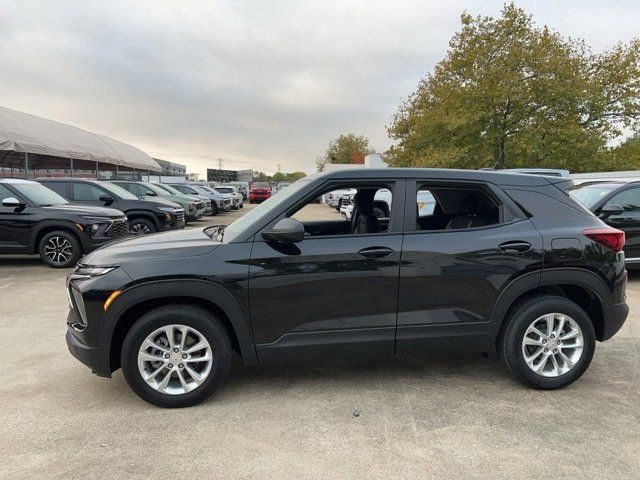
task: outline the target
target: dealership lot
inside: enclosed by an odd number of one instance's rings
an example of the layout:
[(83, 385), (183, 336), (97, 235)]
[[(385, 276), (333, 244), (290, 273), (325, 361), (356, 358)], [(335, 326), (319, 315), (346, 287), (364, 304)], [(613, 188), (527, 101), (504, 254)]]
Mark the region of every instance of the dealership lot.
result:
[[(96, 377), (68, 354), (64, 339), (67, 302), (63, 287), (67, 271), (46, 268), (37, 257), (16, 256), (0, 258), (0, 315), (5, 361), (0, 389), (0, 446), (3, 456), (0, 478), (219, 478), (481, 478), (636, 478), (640, 469), (640, 353), (640, 275), (631, 275), (628, 288), (630, 316), (620, 333), (611, 340), (598, 345), (592, 366), (582, 379), (563, 391), (538, 392), (519, 385), (505, 372), (495, 355), (389, 359), (348, 362), (327, 362), (246, 368), (235, 362), (226, 386), (204, 404), (190, 409), (164, 410), (144, 403), (131, 392), (119, 371), (110, 381)], [(195, 223), (191, 228), (232, 221), (253, 207), (247, 204), (244, 209)], [(338, 213), (323, 205), (316, 205), (310, 213), (330, 217)]]

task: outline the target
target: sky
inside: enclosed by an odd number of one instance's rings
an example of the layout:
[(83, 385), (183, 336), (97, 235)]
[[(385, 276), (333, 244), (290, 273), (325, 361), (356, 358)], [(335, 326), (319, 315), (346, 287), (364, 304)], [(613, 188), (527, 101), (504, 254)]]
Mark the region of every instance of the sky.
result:
[[(382, 153), (392, 144), (385, 131), (399, 105), (446, 53), (449, 39), (460, 27), (460, 14), (465, 10), (474, 15), (498, 15), (504, 2), (492, 1), (306, 1), (150, 1), (0, 0), (0, 45), (3, 64), (0, 76), (0, 105), (94, 131), (134, 145), (154, 157), (186, 164), (189, 172), (205, 173), (207, 168), (216, 168), (220, 157), (226, 169), (253, 169), (272, 174), (280, 163), (282, 171), (315, 171), (315, 157), (323, 154), (329, 141), (341, 134), (352, 133), (369, 137), (371, 147)], [(620, 42), (626, 42), (639, 35), (640, 1), (534, 0), (515, 3), (533, 15), (537, 24), (545, 24), (567, 36), (583, 38), (597, 52)]]

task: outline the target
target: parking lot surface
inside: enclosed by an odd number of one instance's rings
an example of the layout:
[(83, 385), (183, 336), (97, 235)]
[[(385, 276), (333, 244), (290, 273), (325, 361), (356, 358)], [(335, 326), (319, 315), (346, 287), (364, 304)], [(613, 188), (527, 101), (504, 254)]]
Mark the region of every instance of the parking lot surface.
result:
[[(529, 479), (533, 478), (640, 479), (640, 275), (631, 275), (628, 287), (630, 316), (620, 333), (607, 343), (598, 344), (592, 365), (582, 379), (563, 391), (533, 391), (515, 382), (494, 355), (420, 357), (343, 362), (332, 361), (245, 368), (236, 360), (227, 382), (216, 395), (197, 407), (167, 411), (142, 402), (128, 387), (119, 370), (111, 380), (96, 377), (68, 353), (64, 340), (67, 309), (64, 282), (68, 270), (55, 270), (44, 266), (37, 257), (0, 257), (0, 326), (2, 333), (3, 362), (0, 386), (0, 478), (141, 478), (150, 479), (221, 478), (364, 478)], [(193, 228), (232, 221), (252, 207), (247, 205), (244, 209), (195, 223)], [(318, 204), (316, 212), (333, 215), (327, 207)]]

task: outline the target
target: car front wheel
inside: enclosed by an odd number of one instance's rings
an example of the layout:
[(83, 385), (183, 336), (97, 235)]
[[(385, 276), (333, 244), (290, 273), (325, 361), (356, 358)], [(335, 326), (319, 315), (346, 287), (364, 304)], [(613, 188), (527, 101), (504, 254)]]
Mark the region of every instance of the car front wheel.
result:
[(129, 225), (129, 230), (130, 234), (134, 236), (145, 235), (157, 232), (155, 225), (151, 221), (142, 218), (130, 220)]
[(147, 313), (136, 322), (126, 336), (121, 351), (121, 363), (124, 375), (129, 385), (140, 398), (154, 405), (170, 408), (193, 406), (206, 399), (222, 385), (227, 375), (231, 360), (231, 345), (229, 337), (222, 323), (210, 312), (199, 307), (182, 305), (170, 305), (155, 309)]
[(508, 318), (506, 327), (498, 345), (498, 349), (503, 361), (514, 376), (527, 385), (539, 389), (556, 389), (565, 387), (581, 377), (590, 365), (595, 349), (595, 334), (593, 324), (586, 312), (575, 303), (563, 297), (547, 295), (534, 297), (518, 306)]
[(82, 249), (80, 244), (76, 237), (69, 232), (62, 230), (50, 232), (44, 235), (39, 244), (38, 248), (39, 254), (44, 263), (53, 268), (65, 268), (74, 266), (80, 258), (82, 254)]

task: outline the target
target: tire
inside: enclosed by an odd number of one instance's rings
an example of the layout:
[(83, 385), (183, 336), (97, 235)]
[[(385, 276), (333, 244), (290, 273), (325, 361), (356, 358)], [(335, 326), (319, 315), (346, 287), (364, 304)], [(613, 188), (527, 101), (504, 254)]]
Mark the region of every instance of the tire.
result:
[(45, 234), (40, 241), (38, 247), (38, 251), (41, 258), (45, 264), (53, 268), (68, 268), (74, 266), (78, 261), (82, 255), (82, 248), (80, 243), (73, 233), (63, 230), (57, 230)]
[[(175, 408), (193, 406), (208, 398), (223, 384), (227, 376), (231, 361), (231, 342), (224, 326), (212, 313), (200, 307), (178, 304), (160, 307), (150, 311), (141, 317), (132, 327), (125, 337), (121, 352), (121, 363), (124, 376), (132, 390), (142, 399), (154, 405), (167, 408)], [(180, 368), (181, 363), (176, 366), (172, 362), (182, 361), (182, 353), (175, 353), (176, 359), (160, 360), (162, 366), (157, 368), (159, 377), (170, 371), (168, 365), (172, 366), (167, 388), (174, 388), (173, 393), (166, 393), (151, 386), (143, 377), (138, 364), (138, 355), (147, 337), (157, 330), (170, 325), (177, 325), (181, 328), (187, 327), (197, 333), (208, 342), (210, 347), (209, 354), (212, 360), (208, 368), (208, 372), (202, 383), (183, 393), (177, 391), (184, 388), (177, 373), (179, 369), (183, 379), (187, 379), (195, 385), (195, 378), (188, 374), (188, 368)], [(155, 372), (153, 364), (143, 361), (143, 367)], [(192, 345), (198, 342), (198, 336), (188, 337)], [(202, 351), (196, 352), (195, 357), (204, 358)], [(203, 363), (192, 363), (197, 370)], [(175, 336), (177, 346), (180, 333)], [(154, 352), (164, 354), (159, 349)], [(183, 365), (189, 365), (186, 360)], [(175, 332), (181, 331), (176, 327)]]
[(158, 232), (156, 226), (149, 220), (142, 218), (136, 218), (129, 221), (129, 228), (130, 234), (134, 236), (141, 235), (145, 235)]
[[(583, 309), (570, 300), (559, 296), (546, 295), (529, 298), (517, 305), (507, 320), (506, 326), (498, 342), (498, 352), (502, 360), (511, 373), (523, 383), (533, 388), (547, 390), (563, 388), (580, 378), (590, 365), (595, 349), (595, 333), (592, 321)], [(534, 322), (540, 333), (547, 334), (547, 318), (552, 318), (551, 336), (541, 336), (529, 329)], [(579, 329), (583, 340), (576, 336), (567, 338), (568, 332)], [(540, 367), (545, 356), (549, 356), (539, 373), (532, 369)], [(526, 354), (530, 359), (537, 355), (530, 367), (525, 358)], [(582, 343), (581, 350), (570, 345)], [(531, 345), (522, 345), (526, 336)], [(560, 355), (567, 357), (571, 361), (566, 363)], [(562, 328), (562, 333), (558, 332), (558, 328)]]

